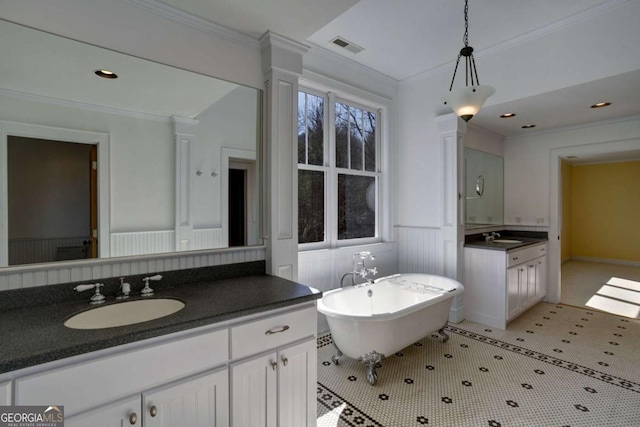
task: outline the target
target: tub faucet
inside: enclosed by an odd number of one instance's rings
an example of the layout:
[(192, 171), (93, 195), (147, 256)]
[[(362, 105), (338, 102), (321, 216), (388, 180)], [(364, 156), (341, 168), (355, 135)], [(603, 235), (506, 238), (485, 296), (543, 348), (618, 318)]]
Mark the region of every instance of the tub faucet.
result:
[(343, 287), (343, 281), (346, 276), (351, 275), (352, 279), (352, 286), (357, 286), (355, 280), (356, 276), (358, 276), (365, 280), (367, 284), (373, 283), (373, 279), (368, 277), (370, 275), (377, 275), (377, 268), (367, 268), (365, 264), (365, 260), (375, 260), (375, 258), (370, 252), (366, 251), (361, 251), (363, 252), (358, 252), (353, 255), (353, 270), (344, 274), (341, 279), (340, 286)]
[(493, 231), (489, 233), (483, 233), (483, 237), (484, 237), (486, 242), (492, 242), (494, 241), (496, 237), (501, 237), (499, 233)]

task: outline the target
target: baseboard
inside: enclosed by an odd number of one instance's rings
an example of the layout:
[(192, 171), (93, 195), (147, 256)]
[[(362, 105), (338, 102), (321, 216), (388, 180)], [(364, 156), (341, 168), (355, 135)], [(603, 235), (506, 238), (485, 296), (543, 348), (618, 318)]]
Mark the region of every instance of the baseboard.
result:
[(573, 256), (569, 259), (579, 261), (599, 263), (603, 263), (621, 265), (629, 266), (640, 267), (640, 261), (619, 260), (615, 259), (600, 258), (588, 257), (577, 256)]

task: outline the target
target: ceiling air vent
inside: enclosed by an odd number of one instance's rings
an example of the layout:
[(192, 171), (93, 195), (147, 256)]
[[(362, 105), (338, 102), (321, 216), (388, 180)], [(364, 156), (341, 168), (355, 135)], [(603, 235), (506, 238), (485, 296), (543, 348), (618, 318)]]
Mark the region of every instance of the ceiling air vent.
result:
[(338, 36), (331, 40), (332, 41), (330, 42), (334, 44), (349, 51), (350, 52), (356, 54), (364, 50), (365, 49), (339, 36)]

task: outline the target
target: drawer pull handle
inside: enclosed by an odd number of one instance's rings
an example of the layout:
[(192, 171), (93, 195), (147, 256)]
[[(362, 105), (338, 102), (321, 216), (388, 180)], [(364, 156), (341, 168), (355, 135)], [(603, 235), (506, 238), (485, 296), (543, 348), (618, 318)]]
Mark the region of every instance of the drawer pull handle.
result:
[(290, 329), (291, 328), (287, 325), (284, 325), (286, 326), (271, 329), (265, 332), (265, 335), (270, 335), (284, 332)]
[(158, 412), (157, 407), (154, 405), (150, 407), (150, 413), (151, 417), (156, 417)]
[(271, 366), (274, 371), (277, 370), (277, 366), (278, 366), (277, 362), (273, 361), (271, 361)]
[(137, 422), (137, 415), (134, 411), (133, 413), (131, 413), (129, 417), (129, 421), (131, 425), (135, 425)]
[(287, 366), (288, 362), (288, 358), (287, 358), (283, 356), (282, 359), (283, 366)]
[(512, 258), (514, 261), (520, 259), (518, 257), (514, 257)]

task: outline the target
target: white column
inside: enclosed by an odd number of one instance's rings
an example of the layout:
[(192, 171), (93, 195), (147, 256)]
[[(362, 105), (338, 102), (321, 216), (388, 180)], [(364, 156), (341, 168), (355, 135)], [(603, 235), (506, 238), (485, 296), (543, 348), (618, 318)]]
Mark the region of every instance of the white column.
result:
[(192, 249), (193, 229), (192, 195), (193, 191), (192, 184), (193, 176), (196, 172), (192, 169), (192, 164), (193, 148), (195, 144), (195, 137), (191, 128), (199, 123), (197, 120), (186, 118), (173, 116), (174, 133), (176, 144), (176, 170), (175, 174), (176, 182), (175, 205), (176, 209), (175, 214), (175, 251), (186, 251)]
[(263, 227), (265, 234), (267, 273), (292, 280), (297, 280), (298, 268), (297, 248), (298, 244), (297, 165), (297, 104), (298, 78), (302, 72), (302, 57), (309, 48), (296, 42), (267, 31), (261, 38), (262, 62), (265, 79), (266, 101), (265, 143), (263, 149), (265, 212), (265, 223)]
[[(463, 195), (464, 175), (463, 139), (466, 132), (466, 122), (452, 113), (436, 118), (439, 134), (443, 168), (442, 210), (441, 219), (443, 246), (443, 271), (445, 276), (461, 281), (463, 276), (464, 222), (464, 199)], [(464, 319), (464, 305), (463, 294), (456, 297), (453, 303), (450, 314), (450, 321), (459, 322)]]

